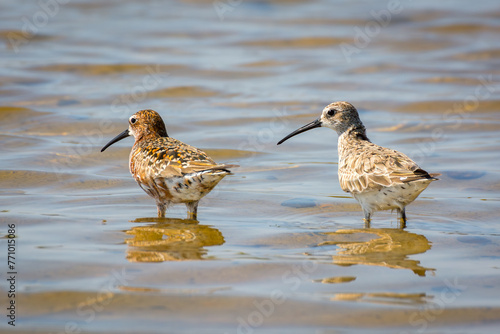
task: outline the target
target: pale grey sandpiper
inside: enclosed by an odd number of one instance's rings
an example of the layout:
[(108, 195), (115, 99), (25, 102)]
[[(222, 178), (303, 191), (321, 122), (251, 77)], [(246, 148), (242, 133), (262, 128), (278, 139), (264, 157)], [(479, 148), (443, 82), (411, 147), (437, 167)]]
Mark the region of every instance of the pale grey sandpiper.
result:
[(338, 132), (338, 153), (339, 157), (338, 170), (339, 182), (343, 191), (351, 193), (361, 206), (364, 212), (364, 219), (368, 227), (374, 211), (389, 210), (397, 210), (402, 228), (406, 223), (405, 207), (416, 199), (421, 192), (433, 181), (438, 180), (439, 173), (431, 174), (422, 169), (411, 159), (403, 153), (376, 145), (369, 140), (366, 134), (366, 129), (360, 119), (356, 109), (351, 103), (341, 101), (332, 103), (324, 108), (320, 117), (312, 122), (294, 131), (278, 142), (278, 145), (298, 134), (319, 127), (328, 127)]

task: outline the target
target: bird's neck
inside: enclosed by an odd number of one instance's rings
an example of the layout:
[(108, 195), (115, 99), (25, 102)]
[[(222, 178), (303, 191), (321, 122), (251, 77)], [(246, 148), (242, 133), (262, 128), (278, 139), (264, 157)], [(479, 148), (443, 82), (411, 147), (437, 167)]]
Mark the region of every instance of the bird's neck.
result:
[(344, 131), (339, 137), (340, 139), (340, 136), (345, 136), (345, 139), (351, 141), (366, 141), (370, 142), (366, 134), (366, 129), (364, 125), (362, 124), (355, 124), (357, 125), (353, 125)]
[(366, 128), (361, 124), (357, 125), (354, 125), (350, 127), (345, 131), (339, 135), (338, 142), (338, 148), (339, 156), (342, 157), (350, 155), (352, 153), (351, 151), (360, 145), (362, 145), (367, 142), (370, 142), (366, 134)]
[(135, 142), (137, 143), (139, 142), (150, 141), (154, 140), (158, 138), (164, 137), (168, 137), (167, 132), (165, 131), (156, 131), (154, 132), (145, 132), (141, 133), (139, 137), (135, 138)]

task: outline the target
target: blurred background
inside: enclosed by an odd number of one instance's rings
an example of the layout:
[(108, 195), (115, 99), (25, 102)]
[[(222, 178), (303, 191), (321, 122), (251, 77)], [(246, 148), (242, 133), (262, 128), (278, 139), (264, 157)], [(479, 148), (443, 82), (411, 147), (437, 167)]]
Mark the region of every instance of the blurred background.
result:
[[(27, 333), (157, 333), (161, 332), (234, 333), (322, 333), (363, 332), (397, 333), (492, 332), (500, 323), (499, 131), (500, 127), (500, 4), (496, 1), (384, 1), (218, 0), (154, 1), (42, 0), (38, 1), (0, 1), (0, 136), (1, 140), (0, 181), (2, 235), (0, 257), (2, 277), (8, 277), (8, 224), (15, 224), (16, 297), (7, 297), (11, 285), (4, 279), (0, 286), (1, 330)], [(329, 129), (315, 129), (276, 147), (276, 142), (295, 129), (317, 118), (324, 106), (340, 99), (356, 105), (372, 142), (407, 153), (426, 171), (444, 174), (407, 208), (408, 227), (399, 230), (395, 212), (376, 213), (370, 229), (365, 229), (359, 204), (340, 189), (337, 177), (337, 135)], [(128, 155), (134, 142), (129, 137), (100, 154), (100, 148), (127, 127), (128, 118), (139, 109), (153, 108), (163, 116), (170, 136), (204, 150), (217, 161), (242, 165), (200, 203), (198, 222), (185, 220), (185, 206), (174, 206), (164, 219), (157, 219), (155, 203), (137, 185), (128, 171)], [(9, 324), (7, 304), (16, 301), (16, 327)]]

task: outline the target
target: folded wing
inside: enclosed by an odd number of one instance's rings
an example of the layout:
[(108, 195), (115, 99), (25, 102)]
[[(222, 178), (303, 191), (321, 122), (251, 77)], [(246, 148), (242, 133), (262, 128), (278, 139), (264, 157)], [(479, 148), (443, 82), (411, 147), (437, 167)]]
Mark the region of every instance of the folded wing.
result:
[(389, 186), (421, 180), (435, 180), (439, 174), (430, 174), (420, 168), (417, 164), (404, 154), (397, 151), (381, 147), (373, 147), (369, 150), (360, 151), (363, 153), (346, 157), (340, 164), (339, 169), (339, 180), (342, 189), (347, 192), (354, 193), (378, 189)]

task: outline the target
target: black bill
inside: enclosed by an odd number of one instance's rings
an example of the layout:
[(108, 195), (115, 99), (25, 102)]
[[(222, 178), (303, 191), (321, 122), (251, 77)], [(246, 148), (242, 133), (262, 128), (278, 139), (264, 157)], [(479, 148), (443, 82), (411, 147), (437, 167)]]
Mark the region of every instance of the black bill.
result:
[(129, 136), (130, 136), (129, 131), (127, 128), (126, 130), (121, 133), (114, 138), (104, 146), (101, 150), (102, 153), (106, 148), (107, 148), (113, 144)]
[(291, 133), (277, 143), (277, 145), (279, 145), (290, 138), (294, 136), (309, 130), (316, 128), (321, 127), (321, 120), (319, 119), (314, 120), (316, 121), (311, 122), (300, 128)]

